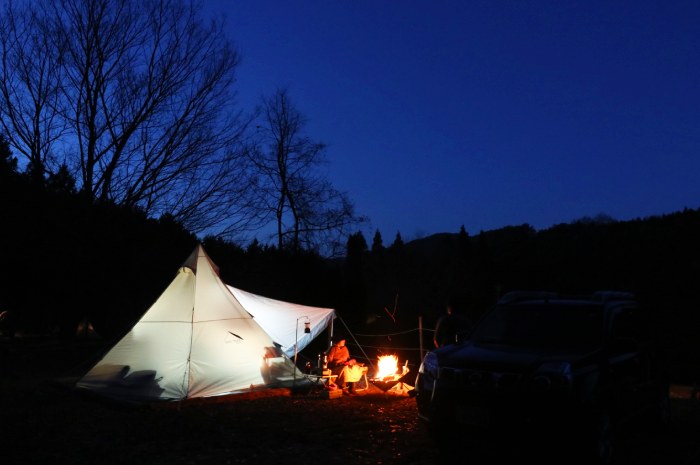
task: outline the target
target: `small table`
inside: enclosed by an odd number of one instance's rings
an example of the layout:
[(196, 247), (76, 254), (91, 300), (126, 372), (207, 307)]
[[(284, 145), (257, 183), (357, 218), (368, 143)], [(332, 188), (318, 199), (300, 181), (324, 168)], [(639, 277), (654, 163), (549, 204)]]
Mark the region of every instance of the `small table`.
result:
[(338, 375), (330, 374), (322, 375), (308, 374), (303, 375), (308, 379), (313, 382), (314, 385), (321, 386), (326, 386), (334, 382)]

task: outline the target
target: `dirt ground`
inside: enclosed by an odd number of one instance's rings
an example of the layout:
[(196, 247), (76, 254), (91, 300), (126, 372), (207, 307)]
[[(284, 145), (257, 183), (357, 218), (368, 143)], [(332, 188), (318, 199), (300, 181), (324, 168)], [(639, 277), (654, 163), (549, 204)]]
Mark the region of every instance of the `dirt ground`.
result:
[[(0, 386), (1, 464), (49, 463), (54, 465), (69, 464), (249, 464), (253, 465), (282, 464), (425, 464), (448, 463), (491, 464), (540, 459), (540, 452), (524, 452), (520, 446), (494, 438), (478, 457), (467, 445), (467, 438), (449, 450), (438, 450), (417, 418), (415, 400), (404, 393), (385, 392), (374, 386), (353, 396), (328, 399), (317, 392), (299, 394), (284, 390), (147, 406), (124, 406), (81, 395), (70, 389), (70, 381), (88, 368), (92, 347), (89, 343), (67, 344), (50, 340), (16, 341), (0, 340)], [(676, 386), (672, 392), (674, 419), (666, 431), (653, 435), (640, 435), (626, 439), (621, 464), (700, 464), (700, 401), (690, 399), (688, 387)], [(535, 451), (548, 450), (547, 438), (535, 437)], [(560, 463), (571, 462), (565, 457), (561, 457)]]

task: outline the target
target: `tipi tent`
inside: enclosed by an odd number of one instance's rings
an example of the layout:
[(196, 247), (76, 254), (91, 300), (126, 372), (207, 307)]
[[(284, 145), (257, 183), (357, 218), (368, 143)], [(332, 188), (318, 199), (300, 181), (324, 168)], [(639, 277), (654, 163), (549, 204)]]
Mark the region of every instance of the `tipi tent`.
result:
[(222, 395), (257, 388), (278, 386), (302, 376), (293, 363), (236, 298), (218, 276), (218, 269), (205, 252), (202, 246), (198, 245), (167, 288), (128, 333), (76, 384), (77, 388), (98, 392), (110, 397), (140, 401), (171, 400)]
[[(265, 297), (242, 290), (229, 285), (228, 287), (234, 296), (276, 342), (280, 344), (282, 349), (287, 356), (293, 357), (295, 353), (295, 343), (297, 347), (297, 352), (302, 350), (313, 340), (330, 327), (331, 336), (333, 329), (333, 321), (336, 315), (334, 309), (308, 306), (286, 302)], [(304, 325), (308, 321), (310, 333), (304, 333)]]

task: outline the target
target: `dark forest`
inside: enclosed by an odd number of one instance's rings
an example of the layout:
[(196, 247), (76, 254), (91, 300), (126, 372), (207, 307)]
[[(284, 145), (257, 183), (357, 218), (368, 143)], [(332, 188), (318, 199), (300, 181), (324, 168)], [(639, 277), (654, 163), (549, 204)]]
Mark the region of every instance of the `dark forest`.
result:
[[(587, 218), (537, 231), (527, 224), (471, 234), (464, 230), (438, 234), (404, 243), (398, 233), (393, 243), (385, 245), (378, 230), (370, 242), (359, 231), (348, 238), (345, 258), (328, 259), (306, 250), (287, 251), (256, 242), (241, 245), (215, 237), (198, 238), (168, 217), (153, 219), (134, 209), (87, 200), (74, 190), (70, 177), (53, 177), (41, 183), (17, 171), (9, 156), (0, 162), (0, 238), (5, 247), (0, 283), (0, 311), (7, 311), (2, 331), (13, 335), (36, 334), (73, 338), (80, 321), (89, 320), (106, 342), (121, 336), (162, 292), (197, 243), (201, 241), (228, 284), (273, 298), (309, 305), (335, 308), (342, 321), (335, 328), (353, 334), (350, 344), (360, 344), (368, 357), (389, 352), (400, 353), (413, 364), (420, 363), (420, 349), (430, 350), (430, 330), (448, 303), (474, 321), (504, 293), (513, 290), (544, 290), (583, 295), (596, 290), (633, 291), (651, 311), (680, 382), (697, 378), (695, 363), (700, 355), (698, 297), (700, 274), (700, 211), (689, 209), (661, 216), (619, 222), (607, 217)], [(308, 358), (321, 348), (311, 346)]]

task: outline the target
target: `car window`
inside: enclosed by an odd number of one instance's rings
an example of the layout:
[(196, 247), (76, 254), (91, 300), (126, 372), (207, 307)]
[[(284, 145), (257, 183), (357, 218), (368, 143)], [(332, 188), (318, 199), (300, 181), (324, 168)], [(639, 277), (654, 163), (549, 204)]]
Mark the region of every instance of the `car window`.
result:
[(649, 327), (645, 320), (635, 308), (628, 308), (623, 310), (614, 317), (611, 327), (611, 337), (614, 339), (626, 339), (641, 342), (645, 342), (651, 338), (651, 332)]
[(567, 305), (544, 304), (540, 305), (512, 305), (496, 307), (483, 318), (473, 332), (471, 339), (476, 342), (505, 344), (520, 347), (570, 349), (577, 349), (600, 346), (603, 339), (603, 313), (600, 305)]

